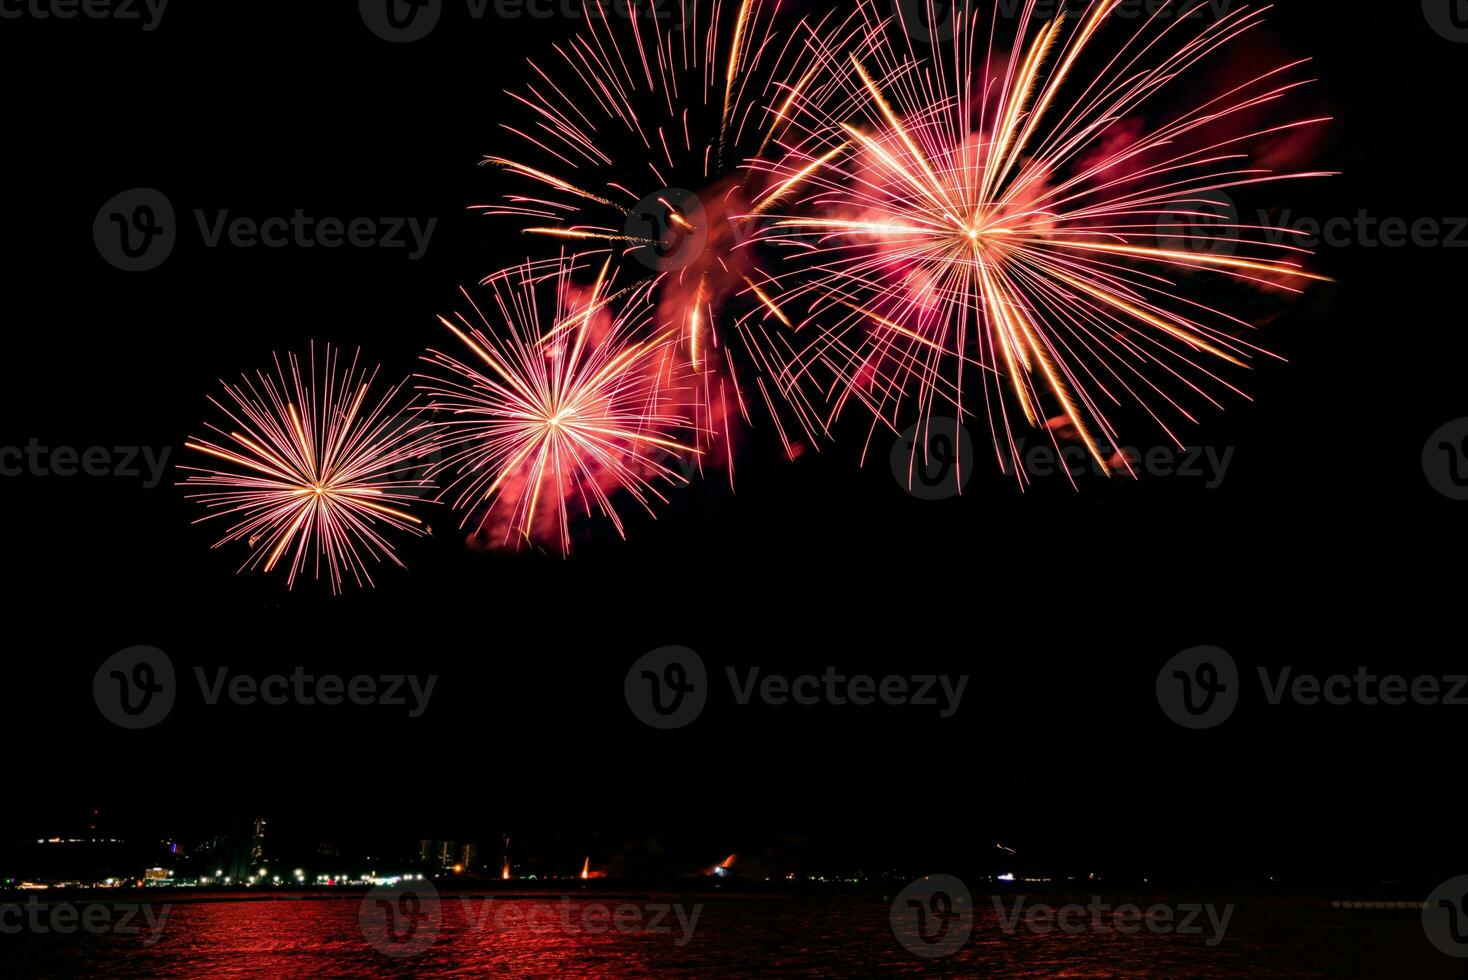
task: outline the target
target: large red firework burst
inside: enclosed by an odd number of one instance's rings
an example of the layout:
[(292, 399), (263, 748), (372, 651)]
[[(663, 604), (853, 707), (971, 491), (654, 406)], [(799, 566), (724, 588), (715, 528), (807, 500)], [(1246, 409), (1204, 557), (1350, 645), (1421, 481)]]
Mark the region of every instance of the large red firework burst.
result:
[(1184, 4), (1163, 6), (1129, 32), (1118, 28), (1118, 0), (1095, 0), (1046, 20), (1035, 0), (1021, 6), (1008, 58), (995, 39), (1010, 26), (998, 11), (987, 21), (977, 3), (960, 2), (951, 24), (930, 3), (898, 4), (895, 18), (869, 0), (858, 0), (867, 34), (852, 50), (824, 52), (822, 70), (840, 80), (840, 94), (792, 99), (781, 154), (753, 163), (776, 178), (749, 214), (763, 216), (759, 240), (790, 249), (777, 296), (786, 309), (810, 313), (799, 325), (800, 347), (788, 370), (830, 391), (831, 417), (857, 402), (879, 423), (896, 428), (905, 413), (925, 423), (937, 415), (976, 414), (974, 388), (981, 390), (999, 464), (1025, 480), (1015, 426), (1043, 426), (1057, 445), (1069, 433), (1107, 471), (1128, 465), (1107, 412), (1120, 406), (1140, 406), (1177, 443), (1167, 416), (1195, 419), (1184, 402), (1192, 396), (1217, 405), (1210, 388), (1235, 388), (1223, 375), (1266, 352), (1239, 337), (1246, 322), (1202, 302), (1182, 284), (1203, 274), (1286, 292), (1319, 278), (1301, 267), (1304, 250), (1235, 218), (1210, 226), (1216, 241), (1185, 245), (1179, 236), (1221, 192), (1321, 175), (1277, 169), (1259, 151), (1325, 119), (1278, 119), (1273, 110), (1300, 85), (1299, 62), (1279, 64), (1221, 86), (1212, 82), (1220, 53), (1259, 30), (1264, 11), (1242, 7), (1207, 21)]
[(286, 559), (288, 588), (307, 567), (318, 579), (324, 571), (336, 593), (348, 575), (360, 586), (372, 584), (367, 561), (401, 563), (385, 531), (423, 534), (422, 521), (407, 509), (429, 494), (432, 485), (421, 473), (423, 462), (433, 449), (413, 407), (400, 405), (401, 383), (369, 402), (369, 393), (378, 372), (359, 365), (359, 351), (345, 367), (338, 352), (328, 345), (320, 365), (312, 344), (305, 370), (294, 353), (287, 356), (288, 371), (276, 355), (273, 374), (262, 371), (224, 387), (225, 399), (209, 398), (230, 423), (224, 426), (206, 423), (215, 436), (189, 439), (185, 446), (219, 461), (208, 467), (179, 467), (190, 474), (181, 485), (199, 490), (189, 496), (211, 512), (199, 521), (222, 518), (235, 520), (216, 548), (245, 540), (252, 552), (240, 569), (272, 571)]
[(463, 348), (459, 354), (430, 350), (423, 360), (439, 370), (417, 378), (434, 418), (430, 425), (445, 453), (435, 471), (454, 474), (448, 488), (455, 507), (467, 511), (463, 523), (493, 544), (517, 546), (528, 541), (570, 550), (573, 516), (600, 513), (626, 536), (613, 496), (623, 492), (649, 511), (662, 496), (659, 487), (685, 483), (681, 461), (693, 458), (697, 450), (679, 436), (692, 433), (691, 390), (683, 358), (677, 355), (678, 327), (656, 323), (646, 284), (616, 290), (615, 276), (604, 259), (589, 289), (576, 285), (576, 275), (593, 267), (579, 256), (523, 264), (486, 279), (489, 303), (478, 302), (466, 291), (469, 312), (439, 319)]

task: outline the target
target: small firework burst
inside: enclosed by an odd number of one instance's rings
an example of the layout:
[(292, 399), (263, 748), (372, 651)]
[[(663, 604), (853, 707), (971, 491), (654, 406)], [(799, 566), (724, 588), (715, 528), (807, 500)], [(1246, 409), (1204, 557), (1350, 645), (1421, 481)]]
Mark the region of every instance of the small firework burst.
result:
[(1218, 193), (1322, 175), (1277, 167), (1261, 150), (1326, 120), (1319, 118), (1273, 119), (1269, 113), (1306, 82), (1294, 77), (1302, 62), (1271, 65), (1234, 83), (1215, 84), (1205, 65), (1262, 25), (1263, 9), (1237, 8), (1197, 29), (1187, 3), (1168, 5), (1104, 51), (1096, 40), (1110, 24), (1119, 0), (1081, 2), (1078, 16), (1043, 17), (1035, 0), (1021, 6), (1011, 56), (995, 48), (1001, 14), (986, 24), (975, 2), (956, 5), (949, 42), (918, 48), (912, 38), (940, 35), (934, 4), (900, 5), (894, 18), (872, 0), (859, 0), (870, 32), (853, 50), (827, 57), (824, 70), (845, 81), (840, 97), (792, 105), (787, 151), (772, 162), (755, 161), (778, 181), (753, 209), (770, 217), (759, 239), (789, 251), (779, 296), (786, 309), (807, 311), (791, 369), (830, 391), (831, 419), (853, 402), (896, 431), (905, 412), (925, 423), (935, 415), (977, 415), (974, 388), (981, 390), (999, 466), (1025, 480), (1015, 428), (1026, 424), (1081, 443), (1103, 471), (1129, 466), (1107, 413), (1123, 405), (1139, 408), (1181, 446), (1166, 416), (1192, 421), (1187, 397), (1218, 405), (1209, 388), (1235, 388), (1222, 374), (1268, 352), (1239, 337), (1245, 321), (1206, 305), (1182, 283), (1203, 273), (1287, 293), (1320, 278), (1301, 267), (1307, 251), (1236, 218), (1215, 225), (1202, 247), (1180, 241)]
[(386, 531), (423, 534), (423, 522), (408, 510), (431, 492), (432, 485), (420, 472), (433, 446), (413, 407), (401, 405), (402, 382), (374, 401), (367, 400), (378, 371), (359, 366), (360, 350), (344, 368), (339, 352), (328, 345), (319, 367), (313, 343), (304, 368), (293, 352), (283, 366), (277, 354), (273, 374), (261, 371), (234, 384), (223, 383), (225, 399), (209, 399), (229, 421), (227, 425), (206, 424), (214, 436), (188, 439), (186, 447), (220, 461), (208, 467), (180, 467), (191, 474), (180, 484), (199, 491), (188, 495), (211, 512), (194, 523), (220, 518), (236, 521), (215, 548), (245, 541), (252, 551), (240, 569), (271, 572), (285, 560), (289, 588), (304, 569), (321, 579), (323, 571), (337, 594), (348, 576), (360, 587), (373, 585), (367, 562), (388, 561), (403, 566)]
[(574, 276), (595, 267), (576, 256), (521, 265), (488, 278), (488, 312), (464, 291), (473, 319), (462, 313), (439, 318), (469, 355), (431, 351), (422, 359), (439, 371), (417, 377), (435, 419), (430, 423), (445, 454), (434, 471), (454, 474), (447, 491), (475, 534), (496, 545), (549, 544), (568, 554), (574, 514), (602, 514), (625, 538), (625, 529), (612, 497), (624, 492), (651, 514), (654, 502), (665, 500), (658, 487), (685, 484), (681, 463), (697, 454), (678, 434), (691, 431), (691, 390), (677, 346), (677, 327), (656, 325), (646, 284), (617, 290), (605, 261), (589, 289), (577, 286)]

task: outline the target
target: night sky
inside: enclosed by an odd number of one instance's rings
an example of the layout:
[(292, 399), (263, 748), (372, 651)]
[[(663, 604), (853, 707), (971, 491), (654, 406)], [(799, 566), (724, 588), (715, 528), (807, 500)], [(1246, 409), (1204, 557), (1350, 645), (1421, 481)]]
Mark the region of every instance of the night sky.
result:
[[(668, 867), (744, 849), (815, 867), (974, 867), (989, 861), (995, 841), (1071, 867), (1217, 869), (1439, 880), (1463, 869), (1457, 754), (1467, 707), (1268, 707), (1254, 669), (1290, 664), (1297, 672), (1463, 673), (1458, 571), (1466, 505), (1437, 494), (1423, 476), (1423, 445), (1439, 426), (1463, 416), (1462, 255), (1449, 248), (1322, 247), (1314, 267), (1340, 281), (1284, 307), (1259, 338), (1290, 363), (1262, 363), (1224, 412), (1202, 416), (1188, 443), (1233, 452), (1226, 479), (1041, 480), (1023, 494), (984, 455), (963, 497), (934, 503), (912, 497), (890, 472), (891, 435), (877, 434), (864, 468), (860, 419), (791, 464), (767, 424), (747, 438), (733, 491), (718, 477), (675, 492), (655, 522), (627, 507), (627, 542), (602, 523), (584, 527), (572, 556), (470, 552), (446, 507), (433, 513), (434, 536), (402, 547), (410, 571), (382, 569), (376, 590), (335, 597), (309, 580), (288, 594), (278, 576), (235, 576), (240, 552), (217, 553), (172, 472), (219, 384), (314, 339), (355, 348), (399, 378), (441, 334), (434, 315), (456, 309), (456, 288), (546, 247), (468, 210), (509, 186), (478, 159), (503, 148), (495, 128), (528, 52), (545, 50), (571, 21), (467, 23), (460, 8), (421, 44), (387, 45), (365, 30), (352, 5), (205, 4), (171, 6), (156, 33), (110, 23), (0, 22), (6, 102), (5, 381), (0, 387), (0, 445), (172, 447), (166, 479), (5, 477), (8, 669), (0, 689), (11, 745), (0, 837), (66, 835), (96, 806), (125, 833), (201, 836), (256, 811), (308, 838), (496, 840), (501, 831), (666, 854)], [(1419, 218), (1468, 214), (1456, 136), (1467, 47), (1438, 38), (1417, 8), (1287, 2), (1269, 18), (1282, 50), (1316, 57), (1310, 100), (1338, 117), (1316, 164), (1345, 176), (1289, 188), (1281, 203), (1298, 214)], [(299, 665), (314, 673), (439, 675), (429, 709), (205, 706), (192, 669), (288, 674)], [(765, 672), (970, 675), (960, 710), (948, 719), (929, 707), (737, 706), (724, 670), (755, 665)], [(300, 210), (314, 216), (438, 218), (424, 258), (389, 249), (203, 248), (193, 209), (259, 218)], [(121, 732), (99, 714), (90, 685), (103, 659), (134, 644), (161, 647), (183, 675), (185, 694), (166, 722), (145, 732)], [(1245, 703), (1217, 730), (1185, 732), (1159, 710), (1153, 682), (1168, 657), (1204, 643), (1229, 650), (1245, 675)], [(628, 711), (622, 680), (637, 657), (666, 644), (696, 649), (716, 681), (708, 709), (686, 730), (654, 732)], [(98, 256), (91, 223), (109, 197), (136, 186), (161, 189), (181, 215), (181, 242), (158, 270), (123, 274)], [(1137, 424), (1122, 441), (1147, 448), (1159, 435)]]

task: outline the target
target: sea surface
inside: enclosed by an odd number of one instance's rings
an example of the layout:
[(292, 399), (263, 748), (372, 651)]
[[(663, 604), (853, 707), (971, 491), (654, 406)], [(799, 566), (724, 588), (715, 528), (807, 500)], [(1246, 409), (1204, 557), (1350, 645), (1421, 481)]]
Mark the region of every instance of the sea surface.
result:
[[(933, 975), (1023, 977), (1464, 977), (1463, 962), (1442, 957), (1424, 938), (1418, 914), (1408, 911), (1348, 911), (1320, 903), (1237, 902), (1221, 939), (1200, 915), (1201, 932), (1188, 935), (1146, 929), (1129, 934), (1109, 927), (1121, 920), (1084, 916), (1084, 927), (1071, 933), (1006, 927), (1014, 896), (1004, 897), (998, 910), (989, 896), (975, 897), (970, 931), (963, 922), (943, 940), (967, 939), (948, 956), (943, 942), (926, 947), (909, 935), (905, 946), (893, 926), (893, 894), (763, 895), (545, 892), (536, 894), (411, 896), (392, 893), (197, 901), (141, 896), (149, 906), (118, 932), (128, 901), (107, 909), (107, 927), (65, 932), (71, 913), (36, 912), (40, 922), (13, 932), (17, 912), (0, 920), (0, 977), (346, 978), (351, 977), (568, 977), (572, 978)], [(77, 919), (104, 915), (77, 898)], [(28, 899), (0, 899), (12, 908)]]

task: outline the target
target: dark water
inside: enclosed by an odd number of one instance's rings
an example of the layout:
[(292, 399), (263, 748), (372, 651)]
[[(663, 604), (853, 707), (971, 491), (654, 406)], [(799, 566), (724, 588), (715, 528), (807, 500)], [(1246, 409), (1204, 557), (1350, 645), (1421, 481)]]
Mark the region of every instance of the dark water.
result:
[[(156, 934), (143, 916), (135, 919), (140, 935), (37, 933), (35, 929), (0, 936), (0, 976), (91, 977), (277, 978), (542, 976), (615, 978), (661, 976), (719, 977), (923, 975), (1037, 977), (1217, 977), (1462, 976), (1461, 969), (1426, 944), (1416, 913), (1346, 912), (1324, 906), (1300, 907), (1240, 902), (1221, 941), (1210, 947), (1207, 936), (1099, 931), (1042, 935), (1022, 929), (1006, 934), (989, 899), (978, 900), (971, 938), (952, 956), (929, 960), (913, 954), (895, 938), (890, 915), (891, 897), (877, 894), (829, 896), (608, 895), (447, 896), (412, 909), (412, 926), (388, 935), (382, 909), (360, 896), (173, 903)], [(164, 910), (161, 901), (154, 906), (154, 923)]]

